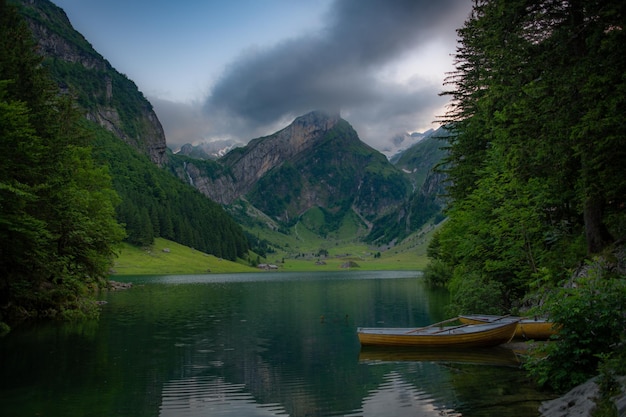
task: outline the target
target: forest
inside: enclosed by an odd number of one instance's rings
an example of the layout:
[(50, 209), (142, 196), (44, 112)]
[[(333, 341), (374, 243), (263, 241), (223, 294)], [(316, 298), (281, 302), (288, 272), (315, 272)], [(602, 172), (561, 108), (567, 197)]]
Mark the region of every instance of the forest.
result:
[(626, 234), (626, 57), (626, 5), (623, 1), (562, 0), (478, 0), (464, 26), (458, 30), (459, 43), (455, 57), (455, 70), (448, 75), (444, 93), (452, 102), (442, 120), (449, 132), (442, 145), (450, 152), (439, 168), (448, 176), (446, 222), (429, 245), (430, 264), (426, 273), (431, 283), (449, 287), (456, 313), (529, 313), (547, 315), (562, 325), (559, 342), (549, 345), (550, 361), (537, 361), (528, 366), (540, 381), (560, 389), (575, 385), (597, 371), (598, 364), (620, 357), (623, 369), (626, 305), (624, 238)]
[[(0, 148), (4, 159), (0, 167), (0, 334), (23, 320), (44, 318), (71, 319), (97, 315), (97, 307), (93, 299), (94, 292), (106, 285), (112, 264), (122, 240), (138, 246), (148, 246), (158, 237), (163, 237), (228, 260), (248, 257), (248, 241), (240, 226), (218, 205), (151, 162), (149, 158), (84, 116), (88, 87), (60, 95), (58, 80), (70, 66), (57, 61), (46, 61), (37, 52), (35, 39), (16, 7), (5, 0), (0, 0)], [(132, 110), (122, 110), (121, 115), (124, 120), (133, 120)], [(83, 70), (75, 80), (90, 82)], [(127, 91), (119, 100), (136, 96), (136, 91)], [(128, 99), (121, 109), (133, 109), (132, 100)]]
[(98, 125), (90, 127), (95, 134), (93, 152), (96, 160), (109, 168), (112, 178), (113, 187), (121, 199), (120, 203), (116, 206), (116, 219), (125, 226), (127, 243), (142, 247), (151, 245), (156, 237), (162, 237), (218, 257), (234, 261), (240, 258), (246, 258), (248, 253), (248, 241), (242, 229), (225, 211), (220, 205), (207, 198), (194, 188), (182, 182), (167, 170), (158, 168), (146, 155), (141, 154)]
[(124, 236), (124, 230), (115, 220), (115, 207), (119, 198), (112, 188), (110, 175), (105, 167), (95, 163), (91, 152), (89, 132), (80, 127), (81, 117), (68, 97), (59, 96), (57, 87), (47, 75), (41, 64), (41, 58), (36, 55), (32, 35), (14, 8), (2, 0), (0, 8), (0, 144), (3, 160), (0, 170), (0, 321), (5, 329), (6, 323), (32, 316), (56, 316), (66, 318), (95, 311), (95, 305), (84, 296), (98, 286), (107, 274), (116, 245)]

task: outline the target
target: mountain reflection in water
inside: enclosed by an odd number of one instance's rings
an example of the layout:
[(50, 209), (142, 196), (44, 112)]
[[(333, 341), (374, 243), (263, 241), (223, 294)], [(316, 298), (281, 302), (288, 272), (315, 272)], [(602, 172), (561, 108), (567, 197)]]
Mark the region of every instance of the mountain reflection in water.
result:
[(384, 416), (388, 415), (396, 417), (457, 416), (461, 416), (461, 414), (449, 409), (444, 405), (437, 405), (434, 399), (427, 393), (406, 382), (399, 373), (392, 371), (384, 376), (384, 382), (374, 391), (369, 394), (363, 401), (362, 410), (358, 413), (353, 415), (361, 415), (365, 417)]
[(167, 382), (163, 387), (162, 400), (159, 416), (164, 417), (224, 415), (243, 416), (283, 416), (288, 415), (284, 408), (279, 404), (258, 404), (253, 396), (245, 390), (245, 384), (231, 384), (220, 378), (210, 377), (208, 378), (191, 378)]

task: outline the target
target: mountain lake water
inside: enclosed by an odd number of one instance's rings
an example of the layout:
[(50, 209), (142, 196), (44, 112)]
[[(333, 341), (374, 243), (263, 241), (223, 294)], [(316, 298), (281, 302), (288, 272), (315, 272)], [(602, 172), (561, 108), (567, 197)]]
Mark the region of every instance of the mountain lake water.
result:
[(114, 277), (118, 281), (133, 282), (132, 289), (100, 294), (104, 303), (99, 320), (72, 324), (46, 323), (19, 327), (0, 340), (0, 416), (96, 417), (111, 416), (145, 417), (212, 416), (395, 416), (537, 416), (540, 402), (551, 397), (533, 387), (512, 351), (503, 347), (458, 352), (395, 348), (361, 349), (356, 333), (356, 327), (421, 327), (444, 319), (448, 293), (426, 288), (418, 272), (367, 272), (345, 271), (333, 273), (262, 273), (215, 275)]

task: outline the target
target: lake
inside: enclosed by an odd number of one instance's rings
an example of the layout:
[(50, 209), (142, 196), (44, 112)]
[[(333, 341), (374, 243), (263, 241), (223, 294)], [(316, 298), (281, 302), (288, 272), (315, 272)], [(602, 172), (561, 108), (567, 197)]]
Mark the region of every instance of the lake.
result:
[(443, 320), (448, 299), (447, 292), (427, 289), (418, 272), (371, 272), (345, 271), (333, 273), (263, 273), (219, 275), (115, 277), (119, 281), (134, 282), (131, 289), (101, 294), (104, 301), (99, 321), (69, 324), (39, 324), (18, 328), (0, 340), (0, 416), (27, 416), (164, 416), (293, 416), (537, 416), (540, 402), (551, 397), (535, 389), (521, 369), (517, 357), (508, 349), (498, 348), (459, 352), (424, 352), (413, 349), (361, 349), (356, 334), (357, 326), (416, 327)]

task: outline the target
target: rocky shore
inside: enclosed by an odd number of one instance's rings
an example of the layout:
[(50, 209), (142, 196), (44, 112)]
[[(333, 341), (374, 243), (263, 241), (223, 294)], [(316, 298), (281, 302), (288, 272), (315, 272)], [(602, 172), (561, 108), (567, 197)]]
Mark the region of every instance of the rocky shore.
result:
[[(543, 402), (539, 409), (540, 417), (592, 417), (599, 395), (599, 387), (596, 381), (597, 376), (574, 388), (562, 396), (548, 401)], [(626, 417), (626, 376), (617, 377), (621, 387), (621, 393), (611, 399), (617, 412), (617, 417)], [(546, 342), (537, 342), (515, 341), (501, 346), (512, 350), (520, 354), (527, 352), (534, 344)]]
[(132, 283), (126, 283), (115, 281), (109, 280), (108, 283), (108, 289), (114, 291), (118, 290), (122, 290), (132, 288)]
[[(539, 409), (541, 417), (591, 417), (596, 405), (596, 400), (599, 396), (599, 386), (594, 378), (574, 388), (564, 395), (553, 400), (543, 402)], [(619, 377), (619, 381), (621, 385), (621, 393), (611, 399), (616, 409), (618, 417), (626, 417), (626, 377)]]

